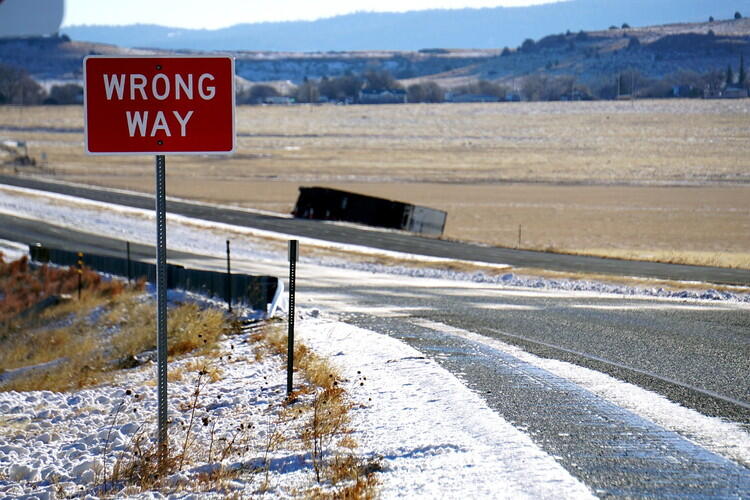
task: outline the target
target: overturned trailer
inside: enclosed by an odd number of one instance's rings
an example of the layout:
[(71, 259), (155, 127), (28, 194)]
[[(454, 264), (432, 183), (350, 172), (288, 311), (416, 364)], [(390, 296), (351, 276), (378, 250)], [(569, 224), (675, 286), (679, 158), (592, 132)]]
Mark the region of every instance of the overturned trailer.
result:
[(292, 213), (295, 217), (319, 220), (345, 221), (379, 227), (404, 230), (429, 235), (442, 235), (446, 224), (447, 213), (443, 211), (370, 196), (322, 187), (299, 187), (299, 197)]

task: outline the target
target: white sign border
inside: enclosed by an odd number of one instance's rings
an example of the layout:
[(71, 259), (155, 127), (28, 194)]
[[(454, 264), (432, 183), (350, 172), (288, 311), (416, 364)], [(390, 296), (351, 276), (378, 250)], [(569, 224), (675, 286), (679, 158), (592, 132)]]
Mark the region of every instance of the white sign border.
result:
[[(236, 126), (236, 87), (235, 60), (234, 56), (216, 55), (169, 55), (88, 55), (83, 59), (84, 111), (84, 147), (86, 155), (97, 156), (141, 156), (164, 155), (186, 155), (190, 156), (201, 155), (230, 155), (236, 152), (237, 145)], [(87, 77), (87, 60), (92, 59), (199, 59), (229, 59), (231, 67), (232, 129), (232, 149), (227, 151), (169, 151), (165, 150), (130, 152), (93, 152), (89, 150), (88, 137), (89, 122), (88, 117), (88, 95), (86, 91)]]

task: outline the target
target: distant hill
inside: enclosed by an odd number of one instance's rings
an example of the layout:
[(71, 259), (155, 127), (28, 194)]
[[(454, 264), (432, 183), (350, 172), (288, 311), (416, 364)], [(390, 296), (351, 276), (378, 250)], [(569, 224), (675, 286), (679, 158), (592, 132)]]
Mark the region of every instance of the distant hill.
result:
[[(253, 51), (225, 51), (234, 56), (239, 88), (247, 89), (254, 83), (268, 83), (284, 94), (307, 79), (314, 81), (346, 75), (362, 75), (372, 70), (386, 70), (404, 86), (431, 81), (448, 90), (464, 88), (484, 80), (534, 100), (569, 98), (612, 98), (624, 95), (636, 95), (640, 97), (667, 97), (678, 87), (680, 95), (698, 97), (706, 89), (720, 90), (726, 79), (726, 70), (730, 65), (737, 73), (741, 64), (750, 64), (750, 17), (737, 19), (720, 20), (638, 27), (621, 24), (594, 31), (567, 31), (524, 41), (519, 48), (461, 49), (430, 48), (413, 51), (389, 51), (385, 50), (304, 52)], [(121, 55), (171, 54), (179, 51), (125, 48), (114, 45), (71, 40), (65, 35), (56, 37), (0, 39), (0, 64), (25, 69), (33, 78), (49, 87), (62, 82), (80, 83), (83, 57), (94, 54)]]
[(124, 47), (147, 47), (173, 50), (286, 51), (304, 52), (323, 51), (357, 51), (372, 50), (413, 51), (425, 48), (488, 48), (517, 47), (527, 38), (536, 39), (552, 33), (586, 30), (600, 30), (626, 23), (631, 26), (646, 26), (682, 22), (703, 22), (713, 15), (717, 20), (732, 18), (736, 10), (750, 15), (750, 0), (570, 0), (555, 3), (526, 7), (415, 11), (404, 13), (359, 13), (308, 22), (294, 22), (243, 24), (216, 30), (190, 30), (151, 25), (109, 26), (69, 26), (61, 31), (75, 40), (112, 44)]

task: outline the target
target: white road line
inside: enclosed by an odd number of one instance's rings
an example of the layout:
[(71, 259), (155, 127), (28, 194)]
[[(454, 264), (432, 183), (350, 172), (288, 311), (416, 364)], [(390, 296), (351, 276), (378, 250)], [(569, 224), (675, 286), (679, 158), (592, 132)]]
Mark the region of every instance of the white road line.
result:
[(660, 395), (632, 384), (620, 381), (608, 375), (566, 362), (543, 358), (530, 354), (515, 346), (472, 332), (441, 323), (423, 319), (412, 319), (412, 323), (418, 326), (453, 335), (484, 344), (577, 384), (595, 394), (660, 426), (678, 433), (709, 450), (750, 467), (750, 435), (739, 424), (725, 421), (719, 418), (705, 416), (694, 410), (683, 407)]

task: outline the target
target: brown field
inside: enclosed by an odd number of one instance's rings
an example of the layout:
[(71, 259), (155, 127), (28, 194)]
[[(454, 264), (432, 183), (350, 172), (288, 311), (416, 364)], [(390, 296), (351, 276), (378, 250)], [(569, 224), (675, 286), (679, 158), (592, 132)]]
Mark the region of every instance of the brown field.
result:
[[(289, 213), (299, 186), (320, 185), (347, 189), (447, 210), (449, 214), (445, 237), (516, 247), (521, 225), (521, 247), (593, 254), (746, 267), (750, 266), (750, 100), (672, 100), (620, 102), (370, 106), (239, 107), (237, 114), (238, 148), (232, 157), (169, 156), (167, 195)], [(26, 170), (64, 180), (146, 191), (153, 191), (153, 157), (90, 157), (83, 154), (81, 107), (0, 107), (0, 138), (28, 141), (31, 156), (47, 159), (42, 168)]]

